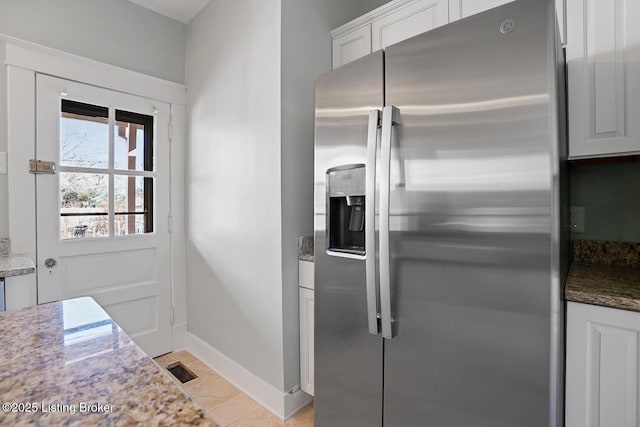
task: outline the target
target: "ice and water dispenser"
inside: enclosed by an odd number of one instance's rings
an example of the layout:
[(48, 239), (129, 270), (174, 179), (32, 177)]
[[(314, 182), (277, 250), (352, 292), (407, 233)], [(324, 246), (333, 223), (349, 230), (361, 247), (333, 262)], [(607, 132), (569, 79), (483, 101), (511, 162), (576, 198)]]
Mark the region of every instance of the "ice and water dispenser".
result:
[(365, 164), (360, 164), (339, 166), (327, 170), (327, 232), (328, 252), (358, 255), (365, 255)]

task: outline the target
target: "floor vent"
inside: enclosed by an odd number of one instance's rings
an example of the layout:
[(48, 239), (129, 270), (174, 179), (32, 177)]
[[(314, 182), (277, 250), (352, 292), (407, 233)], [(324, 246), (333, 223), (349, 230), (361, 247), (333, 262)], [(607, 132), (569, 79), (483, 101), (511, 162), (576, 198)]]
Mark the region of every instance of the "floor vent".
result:
[(198, 377), (184, 365), (180, 362), (176, 362), (167, 366), (167, 368), (181, 383), (185, 383), (194, 379)]

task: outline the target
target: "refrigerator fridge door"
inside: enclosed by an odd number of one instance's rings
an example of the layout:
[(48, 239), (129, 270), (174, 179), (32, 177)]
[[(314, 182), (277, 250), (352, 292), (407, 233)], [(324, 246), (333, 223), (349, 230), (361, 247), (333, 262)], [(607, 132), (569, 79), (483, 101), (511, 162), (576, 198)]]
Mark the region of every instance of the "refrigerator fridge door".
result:
[(440, 28), (385, 49), (386, 105), (397, 107), (399, 115), (391, 133), (389, 214), (391, 306), (395, 336), (384, 343), (384, 425), (396, 427), (423, 425), (433, 427), (469, 426), (480, 427), (556, 425), (558, 396), (563, 396), (553, 377), (558, 361), (554, 353), (554, 328), (561, 323), (556, 308), (561, 295), (552, 285), (554, 251), (552, 200), (558, 197), (557, 168), (558, 135), (553, 94), (556, 74), (554, 33), (548, 1), (519, 1)]
[(367, 227), (372, 223), (366, 218), (372, 213), (371, 192), (364, 187), (368, 170), (367, 154), (375, 155), (375, 147), (367, 152), (368, 139), (375, 145), (377, 140), (377, 111), (383, 106), (383, 54), (381, 51), (344, 66), (316, 80), (315, 192), (315, 425), (319, 427), (350, 426), (380, 426), (382, 422), (382, 363), (383, 341), (377, 333), (374, 293), (372, 313), (367, 298), (365, 265), (376, 253), (367, 246), (373, 241), (364, 241)]

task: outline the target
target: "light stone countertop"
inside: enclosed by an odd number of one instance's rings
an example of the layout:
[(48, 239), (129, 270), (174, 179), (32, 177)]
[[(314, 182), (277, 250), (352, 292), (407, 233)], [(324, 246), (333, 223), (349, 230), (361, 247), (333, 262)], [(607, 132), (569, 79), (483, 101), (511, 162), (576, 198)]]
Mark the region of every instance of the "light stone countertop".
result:
[(313, 236), (300, 236), (298, 242), (298, 259), (300, 260), (314, 262), (314, 240)]
[(86, 297), (41, 305), (11, 312), (0, 313), (0, 397), (10, 404), (0, 412), (0, 425), (61, 425), (84, 426), (94, 425), (197, 426), (214, 426), (213, 422), (206, 417), (203, 412), (167, 374), (137, 346), (92, 298)]
[(571, 267), (565, 289), (565, 298), (570, 301), (628, 310), (640, 311), (640, 268), (624, 266), (573, 262)]
[(0, 256), (0, 277), (4, 278), (22, 275), (30, 274), (35, 272), (35, 266), (29, 255), (9, 255), (9, 256)]

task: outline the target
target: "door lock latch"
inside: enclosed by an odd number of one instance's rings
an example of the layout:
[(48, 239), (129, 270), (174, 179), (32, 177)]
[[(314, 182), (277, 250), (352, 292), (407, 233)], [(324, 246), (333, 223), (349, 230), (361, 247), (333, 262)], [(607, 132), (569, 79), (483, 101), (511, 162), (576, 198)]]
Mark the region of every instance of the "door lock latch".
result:
[(29, 162), (29, 173), (34, 174), (55, 174), (56, 166), (55, 162), (49, 161), (44, 161), (32, 159)]

